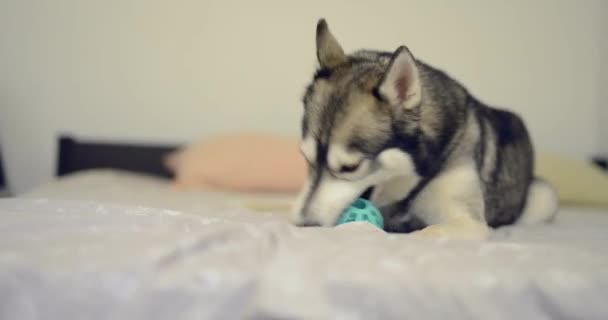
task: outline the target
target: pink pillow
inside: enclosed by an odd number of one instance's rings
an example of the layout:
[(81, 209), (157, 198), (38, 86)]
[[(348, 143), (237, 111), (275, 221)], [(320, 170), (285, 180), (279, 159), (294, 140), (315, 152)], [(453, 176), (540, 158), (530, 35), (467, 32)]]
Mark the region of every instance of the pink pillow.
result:
[(306, 173), (306, 166), (304, 158), (300, 155), (298, 147), (299, 139), (282, 137), (260, 133), (245, 133), (217, 137), (203, 141), (170, 154), (166, 160), (166, 164), (175, 174), (175, 186), (181, 189), (218, 189), (242, 191), (295, 192), (303, 185)]

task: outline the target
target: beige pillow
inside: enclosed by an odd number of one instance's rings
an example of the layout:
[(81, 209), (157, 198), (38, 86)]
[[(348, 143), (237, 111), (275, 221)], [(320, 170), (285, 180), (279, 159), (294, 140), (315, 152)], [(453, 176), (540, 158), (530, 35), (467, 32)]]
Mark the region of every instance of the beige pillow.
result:
[(176, 175), (175, 186), (182, 189), (205, 189), (241, 191), (295, 192), (302, 186), (306, 173), (306, 162), (299, 152), (299, 139), (283, 137), (262, 133), (242, 133), (240, 134), (228, 135), (211, 138), (178, 151), (170, 155), (166, 160), (166, 164)]
[(608, 208), (608, 174), (598, 167), (587, 161), (578, 160), (545, 152), (539, 152), (536, 157), (536, 175), (550, 182), (557, 190), (561, 204), (570, 205), (600, 207), (604, 207)]

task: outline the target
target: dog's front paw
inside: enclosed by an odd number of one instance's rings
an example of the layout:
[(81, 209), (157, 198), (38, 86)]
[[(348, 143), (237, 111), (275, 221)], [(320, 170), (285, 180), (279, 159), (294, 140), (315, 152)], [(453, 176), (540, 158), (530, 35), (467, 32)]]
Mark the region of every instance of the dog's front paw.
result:
[(489, 234), (489, 229), (487, 225), (479, 223), (475, 223), (473, 224), (442, 224), (432, 225), (418, 231), (412, 233), (411, 236), (424, 238), (447, 239), (478, 240), (484, 240), (488, 238)]
[(430, 238), (442, 238), (446, 237), (450, 234), (449, 233), (446, 229), (446, 228), (439, 225), (432, 225), (420, 230), (414, 232), (410, 235), (417, 237)]

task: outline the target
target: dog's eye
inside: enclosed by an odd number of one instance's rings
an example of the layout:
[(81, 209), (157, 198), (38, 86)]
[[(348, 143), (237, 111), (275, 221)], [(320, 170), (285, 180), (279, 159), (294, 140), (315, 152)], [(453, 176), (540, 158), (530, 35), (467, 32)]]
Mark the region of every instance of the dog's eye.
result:
[(357, 170), (359, 167), (361, 163), (361, 162), (357, 163), (348, 165), (342, 165), (340, 168), (340, 173), (351, 173)]

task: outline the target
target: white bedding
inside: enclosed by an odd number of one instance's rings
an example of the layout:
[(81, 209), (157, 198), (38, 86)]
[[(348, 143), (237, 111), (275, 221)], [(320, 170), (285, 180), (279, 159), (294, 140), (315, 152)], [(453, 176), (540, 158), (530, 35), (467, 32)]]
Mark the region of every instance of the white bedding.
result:
[[(366, 223), (353, 223), (333, 228), (296, 228), (288, 225), (281, 213), (259, 213), (217, 200), (199, 201), (197, 205), (168, 196), (164, 200), (143, 183), (126, 198), (102, 192), (122, 188), (105, 186), (82, 201), (64, 200), (88, 193), (59, 187), (55, 184), (54, 195), (39, 190), (28, 194), (26, 198), (0, 201), (0, 319), (235, 319), (239, 318), (356, 319), (606, 319), (608, 315), (608, 211), (563, 208), (554, 224), (526, 227), (509, 227), (496, 230), (488, 242), (469, 242), (415, 239), (405, 235), (387, 234)], [(159, 198), (145, 200), (145, 194)], [(164, 201), (170, 209), (161, 209)], [(132, 203), (147, 203), (146, 207)]]
[(154, 177), (115, 170), (100, 169), (77, 173), (40, 186), (19, 196), (23, 198), (44, 198), (70, 200), (90, 200), (108, 203), (137, 205), (150, 207), (165, 208), (186, 211), (197, 211), (202, 206), (206, 208), (213, 206), (236, 208), (245, 208), (256, 211), (276, 211), (285, 212), (295, 198), (294, 194), (232, 192), (209, 191), (180, 191), (173, 188), (168, 180)]

